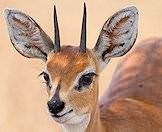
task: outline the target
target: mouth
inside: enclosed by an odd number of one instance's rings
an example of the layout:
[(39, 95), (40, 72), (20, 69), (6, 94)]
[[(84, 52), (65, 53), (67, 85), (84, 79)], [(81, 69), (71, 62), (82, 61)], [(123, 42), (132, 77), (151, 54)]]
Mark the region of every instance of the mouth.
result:
[(61, 115), (51, 113), (51, 116), (55, 118), (60, 118), (74, 111), (72, 109), (67, 112)]

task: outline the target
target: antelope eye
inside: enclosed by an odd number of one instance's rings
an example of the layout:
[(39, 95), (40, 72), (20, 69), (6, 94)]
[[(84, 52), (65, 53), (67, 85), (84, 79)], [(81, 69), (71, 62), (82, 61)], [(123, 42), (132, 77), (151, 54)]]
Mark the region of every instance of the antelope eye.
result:
[(94, 73), (90, 73), (82, 75), (80, 79), (79, 78), (79, 83), (77, 89), (80, 90), (81, 90), (81, 88), (85, 86), (89, 86), (92, 82), (93, 80), (93, 76), (97, 74)]
[(49, 75), (45, 72), (43, 72), (39, 74), (39, 76), (43, 76), (43, 77), (48, 88), (51, 89), (51, 87), (52, 87), (50, 83), (50, 79)]
[(44, 72), (43, 76), (45, 81), (48, 82), (49, 82), (50, 78), (49, 80), (49, 75), (48, 74)]
[(45, 72), (43, 72), (39, 74), (39, 76), (43, 76), (43, 77), (47, 84), (49, 84), (50, 80), (49, 75)]

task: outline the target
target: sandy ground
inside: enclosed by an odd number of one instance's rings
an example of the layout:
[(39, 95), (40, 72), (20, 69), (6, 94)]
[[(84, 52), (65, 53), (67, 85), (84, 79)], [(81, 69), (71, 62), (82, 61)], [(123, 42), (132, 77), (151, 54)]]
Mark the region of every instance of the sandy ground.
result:
[[(47, 112), (46, 106), (47, 96), (46, 91), (44, 87), (41, 83), (41, 79), (36, 76), (42, 71), (44, 65), (41, 61), (37, 60), (33, 60), (27, 59), (18, 54), (11, 44), (8, 35), (3, 15), (3, 10), (8, 7), (9, 8), (15, 8), (23, 11), (32, 16), (49, 35), (53, 37), (52, 22), (53, 24), (52, 16), (53, 12), (53, 4), (56, 3), (59, 18), (59, 22), (61, 33), (61, 45), (72, 44), (78, 44), (80, 36), (81, 21), (83, 6), (83, 0), (56, 0), (58, 1), (49, 0), (0, 0), (0, 69), (0, 132), (55, 132), (59, 131), (59, 127), (49, 116)], [(154, 1), (156, 0), (133, 0), (135, 1), (127, 0), (87, 0), (88, 14), (88, 47), (93, 47), (95, 43), (101, 28), (103, 24), (107, 19), (111, 15), (116, 11), (126, 6), (131, 5), (135, 5), (139, 10), (140, 17), (139, 22), (139, 33), (137, 43), (142, 40), (151, 37), (156, 36), (160, 37), (162, 34), (162, 0)], [(112, 75), (117, 63), (120, 58), (111, 61), (108, 67), (105, 69), (100, 78), (100, 96), (104, 91), (104, 89), (108, 87), (108, 85), (111, 80)]]

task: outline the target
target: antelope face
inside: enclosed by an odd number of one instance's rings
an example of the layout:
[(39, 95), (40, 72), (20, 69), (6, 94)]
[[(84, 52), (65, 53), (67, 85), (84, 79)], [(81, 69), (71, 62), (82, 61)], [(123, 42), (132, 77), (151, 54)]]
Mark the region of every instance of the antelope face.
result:
[(82, 121), (83, 117), (88, 116), (88, 114), (92, 112), (93, 108), (96, 106), (98, 91), (98, 70), (96, 62), (96, 59), (93, 53), (89, 50), (84, 54), (80, 53), (78, 47), (66, 46), (62, 47), (61, 46), (61, 51), (59, 54), (52, 52), (49, 55), (47, 61), (47, 65), (46, 69), (43, 73), (45, 79), (47, 83), (47, 90), (49, 94), (48, 108), (52, 116), (57, 121), (61, 123), (66, 122), (71, 123), (78, 122)]
[(98, 95), (98, 78), (99, 74), (108, 63), (111, 58), (121, 56), (128, 52), (131, 48), (136, 40), (137, 34), (137, 30), (138, 12), (135, 7), (129, 7), (119, 11), (109, 18), (104, 24), (96, 44), (93, 49), (86, 49), (86, 8), (84, 4), (84, 11), (82, 27), (80, 46), (79, 47), (69, 46), (65, 46), (61, 47), (60, 44), (59, 30), (58, 25), (56, 11), (54, 6), (54, 33), (55, 39), (53, 44), (52, 40), (48, 36), (33, 19), (29, 16), (19, 11), (6, 9), (5, 14), (7, 25), (9, 32), (10, 39), (13, 45), (18, 52), (24, 56), (30, 58), (39, 58), (46, 61), (46, 65), (45, 70), (40, 74), (43, 75), (47, 85), (47, 91), (49, 95), (49, 99), (47, 103), (48, 108), (51, 115), (57, 122), (61, 123), (70, 124), (74, 124), (89, 120), (97, 105)]

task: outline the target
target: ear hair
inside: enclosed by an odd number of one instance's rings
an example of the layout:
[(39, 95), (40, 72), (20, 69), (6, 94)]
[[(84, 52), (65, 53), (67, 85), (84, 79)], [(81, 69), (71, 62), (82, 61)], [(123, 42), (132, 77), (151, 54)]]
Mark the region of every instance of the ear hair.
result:
[(94, 49), (93, 49), (101, 65), (103, 65), (107, 64), (112, 57), (118, 57), (123, 55), (127, 53), (132, 47), (135, 42), (137, 37), (138, 23), (138, 11), (136, 7), (132, 6), (133, 7), (128, 7), (124, 9), (119, 11), (109, 18), (104, 24)]
[(13, 45), (18, 52), (24, 56), (30, 58), (40, 58), (44, 60), (48, 59), (47, 58), (47, 56), (53, 49), (54, 48), (52, 40), (49, 37), (34, 20), (29, 16), (19, 11), (15, 10), (6, 9), (4, 12), (8, 30), (9, 32), (10, 39)]

